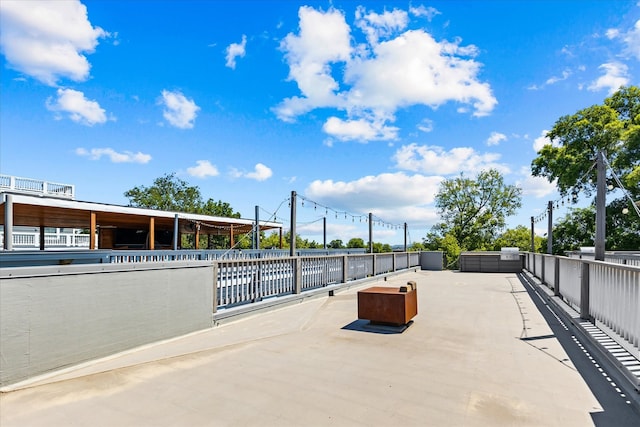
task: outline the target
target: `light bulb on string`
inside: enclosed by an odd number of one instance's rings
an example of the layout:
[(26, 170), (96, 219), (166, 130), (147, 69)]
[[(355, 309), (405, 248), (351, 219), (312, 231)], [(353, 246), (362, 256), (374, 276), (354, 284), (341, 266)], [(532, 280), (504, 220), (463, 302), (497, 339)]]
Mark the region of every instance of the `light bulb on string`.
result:
[(623, 215), (627, 215), (629, 213), (629, 209), (625, 207), (625, 208), (622, 209), (622, 213)]

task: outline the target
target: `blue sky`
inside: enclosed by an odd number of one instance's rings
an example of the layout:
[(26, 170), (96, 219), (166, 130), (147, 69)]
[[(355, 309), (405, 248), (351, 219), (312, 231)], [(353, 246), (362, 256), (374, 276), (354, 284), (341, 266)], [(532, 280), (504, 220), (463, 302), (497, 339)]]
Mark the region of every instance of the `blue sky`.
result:
[[(322, 216), (327, 216), (327, 239), (368, 238), (368, 225), (361, 219), (374, 214), (373, 241), (394, 244), (403, 243), (402, 223), (408, 224), (410, 242), (420, 241), (438, 218), (433, 202), (440, 181), (496, 167), (508, 182), (523, 188), (523, 207), (509, 221), (509, 227), (530, 226), (530, 217), (543, 213), (549, 200), (560, 200), (553, 184), (530, 176), (530, 163), (546, 140), (543, 135), (562, 116), (601, 102), (621, 85), (638, 85), (640, 50), (640, 6), (631, 1), (309, 1), (14, 1), (0, 2), (0, 41), (2, 57), (0, 104), (0, 173), (76, 185), (76, 199), (126, 205), (124, 192), (170, 172), (200, 189), (204, 197), (227, 202), (245, 218), (254, 218), (256, 205), (260, 207), (260, 219), (290, 223), (287, 200), (294, 189), (299, 196), (297, 232), (304, 238), (322, 242)], [(536, 231), (543, 234), (547, 222), (536, 223)]]

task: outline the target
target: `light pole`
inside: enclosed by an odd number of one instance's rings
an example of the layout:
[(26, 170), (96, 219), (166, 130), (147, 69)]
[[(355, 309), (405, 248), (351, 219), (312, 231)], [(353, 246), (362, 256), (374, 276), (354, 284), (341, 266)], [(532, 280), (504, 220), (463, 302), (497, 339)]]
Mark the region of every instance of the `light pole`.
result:
[(595, 246), (595, 260), (604, 261), (606, 228), (606, 171), (604, 161), (604, 155), (602, 151), (599, 151), (597, 155), (597, 182), (596, 205), (596, 223)]

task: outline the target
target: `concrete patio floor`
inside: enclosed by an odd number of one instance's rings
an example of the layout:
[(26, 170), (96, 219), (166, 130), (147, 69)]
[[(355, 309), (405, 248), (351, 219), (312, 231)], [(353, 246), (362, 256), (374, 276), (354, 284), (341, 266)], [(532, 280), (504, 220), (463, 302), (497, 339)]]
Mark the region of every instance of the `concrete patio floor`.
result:
[[(472, 273), (416, 271), (366, 283), (329, 297), (320, 297), (269, 312), (257, 314), (206, 330), (76, 367), (0, 396), (0, 427), (21, 426), (564, 426), (640, 426), (640, 416), (627, 395), (595, 368), (567, 325), (543, 306), (531, 289), (512, 273)], [(391, 333), (366, 327), (366, 321), (357, 320), (357, 290), (372, 286), (399, 286), (412, 279), (418, 286), (418, 314), (404, 333)]]

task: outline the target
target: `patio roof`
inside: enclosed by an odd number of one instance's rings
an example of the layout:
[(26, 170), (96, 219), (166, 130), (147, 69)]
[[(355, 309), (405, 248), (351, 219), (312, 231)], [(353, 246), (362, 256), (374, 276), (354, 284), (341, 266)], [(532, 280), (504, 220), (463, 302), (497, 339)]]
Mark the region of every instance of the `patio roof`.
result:
[[(184, 233), (195, 233), (195, 224), (200, 224), (200, 232), (204, 234), (212, 234), (229, 235), (232, 228), (234, 234), (242, 234), (251, 231), (255, 220), (222, 217), (133, 207), (91, 202), (68, 200), (56, 198), (32, 196), (20, 194), (11, 194), (12, 198), (13, 226), (49, 227), (58, 228), (91, 228), (92, 214), (95, 214), (95, 223), (97, 228), (113, 228), (117, 227), (128, 228), (147, 228), (153, 217), (156, 229), (173, 229), (175, 220), (177, 215), (180, 231)], [(283, 228), (281, 223), (265, 221), (260, 221), (260, 230), (279, 229)], [(6, 196), (11, 193), (3, 193), (0, 214), (0, 223), (5, 224), (5, 210)]]

